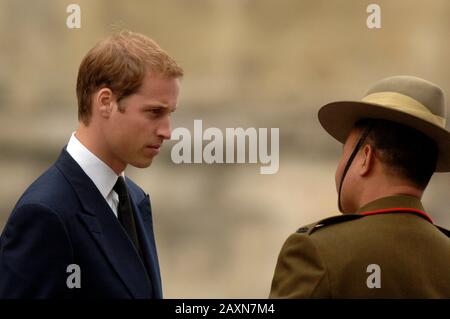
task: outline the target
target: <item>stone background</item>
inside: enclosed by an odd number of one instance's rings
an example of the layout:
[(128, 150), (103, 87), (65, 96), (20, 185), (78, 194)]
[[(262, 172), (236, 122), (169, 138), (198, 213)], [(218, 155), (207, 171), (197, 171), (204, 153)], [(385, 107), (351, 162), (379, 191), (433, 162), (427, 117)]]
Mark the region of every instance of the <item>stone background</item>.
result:
[[(85, 53), (101, 38), (123, 28), (143, 33), (153, 38), (186, 69), (178, 109), (174, 116), (174, 127), (193, 128), (193, 119), (203, 119), (203, 127), (280, 128), (280, 169), (276, 175), (259, 175), (259, 164), (241, 164), (211, 165), (204, 164), (174, 165), (170, 157), (171, 142), (167, 143), (151, 168), (145, 170), (127, 169), (127, 173), (151, 195), (165, 298), (263, 298), (267, 296), (279, 249), (287, 236), (300, 226), (337, 213), (334, 173), (342, 147), (321, 129), (316, 114), (320, 106), (333, 100), (360, 98), (373, 82), (390, 75), (407, 74), (423, 77), (442, 86), (448, 95), (450, 86), (448, 59), (450, 55), (450, 2), (446, 0), (375, 1), (381, 6), (382, 29), (371, 30), (366, 27), (366, 7), (374, 1), (328, 0), (240, 0), (76, 1), (81, 7), (82, 29), (68, 29), (66, 7), (72, 2), (51, 0), (42, 1), (0, 0), (0, 225), (2, 229), (15, 203), (25, 188), (55, 160), (77, 126), (75, 84), (78, 66)], [(450, 212), (448, 202), (450, 183), (449, 174), (436, 174), (424, 198), (424, 203), (437, 224), (450, 228)]]

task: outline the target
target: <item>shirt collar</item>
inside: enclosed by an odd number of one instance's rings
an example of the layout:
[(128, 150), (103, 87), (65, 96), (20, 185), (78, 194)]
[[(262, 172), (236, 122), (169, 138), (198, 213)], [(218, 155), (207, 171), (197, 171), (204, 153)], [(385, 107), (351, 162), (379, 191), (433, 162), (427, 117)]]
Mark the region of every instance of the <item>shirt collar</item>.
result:
[[(72, 134), (67, 146), (66, 150), (79, 165), (92, 181), (105, 199), (109, 194), (117, 181), (118, 175), (106, 164), (84, 146), (76, 137), (74, 132)], [(119, 175), (124, 177), (124, 171)]]
[(431, 218), (425, 213), (425, 210), (420, 200), (416, 197), (408, 195), (395, 195), (381, 198), (368, 203), (359, 208), (356, 213), (364, 215), (369, 215), (381, 213), (398, 212), (402, 211), (415, 213), (419, 215), (432, 222)]

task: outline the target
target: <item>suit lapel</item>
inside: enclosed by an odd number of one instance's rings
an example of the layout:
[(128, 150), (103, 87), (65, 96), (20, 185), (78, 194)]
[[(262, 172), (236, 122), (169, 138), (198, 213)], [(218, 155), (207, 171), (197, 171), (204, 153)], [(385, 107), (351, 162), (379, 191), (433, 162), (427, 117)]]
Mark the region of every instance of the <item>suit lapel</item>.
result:
[(154, 298), (162, 299), (162, 293), (161, 280), (159, 270), (159, 266), (153, 231), (150, 202), (148, 195), (137, 205), (138, 202), (134, 193), (135, 192), (130, 192), (130, 196), (132, 200), (136, 214), (135, 218), (137, 231), (139, 232), (141, 247), (143, 251), (144, 261), (148, 270), (152, 285)]
[(84, 211), (79, 212), (78, 216), (89, 230), (97, 244), (132, 295), (136, 298), (150, 298), (152, 295), (151, 286), (149, 282), (145, 268), (138, 255), (134, 246), (107, 203), (99, 191), (90, 179), (68, 153), (64, 148), (61, 154), (55, 165), (58, 167), (73, 187), (79, 198)]

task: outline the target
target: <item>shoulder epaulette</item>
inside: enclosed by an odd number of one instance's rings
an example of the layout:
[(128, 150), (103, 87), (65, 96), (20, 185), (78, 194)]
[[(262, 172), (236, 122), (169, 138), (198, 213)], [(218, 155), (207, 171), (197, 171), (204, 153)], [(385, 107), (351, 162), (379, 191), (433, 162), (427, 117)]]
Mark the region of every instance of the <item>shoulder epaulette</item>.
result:
[(448, 237), (450, 237), (450, 230), (444, 228), (436, 225), (435, 226)]
[(303, 233), (309, 235), (311, 235), (314, 231), (323, 227), (339, 223), (346, 221), (357, 219), (363, 217), (363, 215), (357, 214), (347, 214), (343, 215), (340, 215), (329, 217), (319, 221), (302, 227), (297, 230), (297, 233)]

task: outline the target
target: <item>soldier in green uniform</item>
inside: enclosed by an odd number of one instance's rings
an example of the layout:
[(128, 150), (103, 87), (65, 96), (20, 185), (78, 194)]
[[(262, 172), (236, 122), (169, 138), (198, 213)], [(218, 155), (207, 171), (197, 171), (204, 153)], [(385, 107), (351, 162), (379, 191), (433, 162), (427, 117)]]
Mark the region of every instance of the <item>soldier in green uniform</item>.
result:
[(287, 239), (282, 248), (277, 262), (269, 298), (450, 298), (450, 231), (435, 225), (421, 203), (423, 193), (433, 173), (450, 171), (450, 132), (445, 129), (446, 110), (442, 89), (427, 81), (413, 76), (395, 76), (381, 80), (372, 87), (361, 101), (345, 101), (329, 103), (321, 108), (318, 115), (320, 123), (329, 134), (344, 144), (342, 157), (337, 169), (335, 178), (341, 215), (331, 217), (301, 228)]

